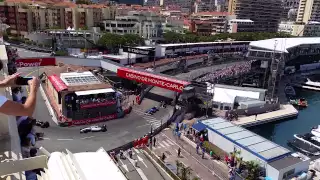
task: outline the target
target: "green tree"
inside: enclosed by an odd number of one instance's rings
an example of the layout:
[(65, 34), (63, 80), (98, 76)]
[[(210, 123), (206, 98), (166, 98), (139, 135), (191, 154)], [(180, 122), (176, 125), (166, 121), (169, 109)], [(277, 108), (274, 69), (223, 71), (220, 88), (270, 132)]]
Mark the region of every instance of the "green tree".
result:
[(189, 167), (185, 167), (180, 161), (176, 160), (177, 172), (177, 176), (180, 177), (181, 180), (189, 180), (190, 174), (191, 176), (192, 169)]
[(249, 161), (245, 163), (246, 168), (248, 171), (248, 177), (247, 175), (246, 180), (255, 180), (259, 178), (260, 167), (258, 163), (255, 161)]
[(133, 46), (144, 45), (144, 39), (138, 35), (134, 34), (128, 34), (122, 35), (109, 33), (105, 33), (98, 41), (98, 45), (101, 46), (105, 47), (109, 50), (114, 53), (116, 53), (119, 49), (120, 48), (124, 46)]
[(286, 33), (280, 32), (282, 33), (278, 33), (258, 32), (249, 32), (229, 33), (223, 33), (214, 35), (206, 36), (197, 35), (190, 32), (186, 32), (185, 34), (181, 34), (174, 32), (169, 31), (171, 32), (166, 32), (164, 35), (165, 42), (168, 43), (179, 43), (183, 42), (187, 43), (202, 42), (213, 42), (218, 40), (222, 40), (233, 39), (237, 41), (254, 41), (273, 38), (279, 38), (292, 37), (292, 36)]
[(136, 34), (127, 34), (123, 35), (123, 36), (125, 43), (126, 46), (133, 46), (144, 45), (144, 39), (138, 35)]

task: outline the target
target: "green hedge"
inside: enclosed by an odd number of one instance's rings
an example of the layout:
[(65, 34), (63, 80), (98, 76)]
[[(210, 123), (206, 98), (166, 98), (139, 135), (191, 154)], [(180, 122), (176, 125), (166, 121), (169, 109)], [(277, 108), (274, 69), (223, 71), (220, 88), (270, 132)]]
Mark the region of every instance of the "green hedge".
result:
[(226, 152), (225, 152), (218, 147), (208, 141), (204, 141), (203, 146), (208, 153), (211, 151), (217, 156), (221, 158), (219, 159), (224, 159), (224, 158), (226, 154)]

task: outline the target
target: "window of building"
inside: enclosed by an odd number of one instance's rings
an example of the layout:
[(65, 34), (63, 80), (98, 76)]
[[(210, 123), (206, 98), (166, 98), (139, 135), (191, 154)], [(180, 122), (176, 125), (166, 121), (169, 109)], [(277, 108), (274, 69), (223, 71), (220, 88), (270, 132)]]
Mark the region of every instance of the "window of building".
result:
[(286, 179), (293, 175), (295, 171), (295, 169), (292, 169), (288, 171), (283, 174), (283, 179)]

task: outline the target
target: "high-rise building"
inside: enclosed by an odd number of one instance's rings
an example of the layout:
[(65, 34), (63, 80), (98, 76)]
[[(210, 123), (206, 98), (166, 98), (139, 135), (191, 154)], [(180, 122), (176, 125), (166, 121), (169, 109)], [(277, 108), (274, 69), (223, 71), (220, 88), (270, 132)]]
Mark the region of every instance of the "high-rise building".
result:
[(237, 19), (249, 19), (253, 21), (254, 21), (254, 30), (258, 32), (277, 32), (278, 26), (278, 24), (280, 20), (283, 9), (281, 0), (267, 0), (269, 1), (263, 0), (230, 0), (229, 3), (228, 10), (230, 14), (232, 14), (236, 15)]
[(298, 13), (297, 17), (296, 22), (299, 23), (307, 24), (309, 20), (310, 21), (320, 21), (320, 0), (300, 0), (299, 6)]

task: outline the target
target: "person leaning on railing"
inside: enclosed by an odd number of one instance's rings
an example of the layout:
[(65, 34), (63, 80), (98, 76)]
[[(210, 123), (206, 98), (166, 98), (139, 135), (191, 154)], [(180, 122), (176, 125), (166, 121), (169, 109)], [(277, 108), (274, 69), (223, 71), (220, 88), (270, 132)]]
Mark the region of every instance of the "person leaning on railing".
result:
[[(36, 102), (36, 98), (39, 85), (39, 79), (35, 77), (33, 77), (33, 79), (28, 81), (29, 89), (29, 94), (27, 98), (25, 103), (23, 104), (9, 100), (4, 96), (0, 96), (0, 113), (7, 114), (5, 115), (24, 116), (29, 116), (31, 117), (35, 109)], [(15, 74), (5, 77), (5, 79), (1, 81), (0, 82), (0, 88), (12, 87), (16, 87), (16, 80), (19, 76), (20, 74), (19, 73), (15, 73)], [(3, 67), (3, 65), (1, 61), (0, 60), (0, 71)]]

